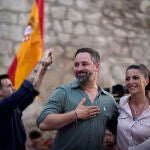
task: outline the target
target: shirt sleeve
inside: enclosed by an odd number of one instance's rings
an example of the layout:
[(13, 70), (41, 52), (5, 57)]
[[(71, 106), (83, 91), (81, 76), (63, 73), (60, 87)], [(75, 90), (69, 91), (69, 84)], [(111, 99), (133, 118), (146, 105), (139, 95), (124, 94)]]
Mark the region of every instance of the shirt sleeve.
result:
[(34, 98), (38, 95), (39, 95), (39, 91), (38, 91), (35, 89), (34, 88), (32, 84), (27, 80), (25, 80), (22, 85), (23, 90), (22, 94), (24, 91), (24, 95), (22, 99), (24, 100), (20, 100), (18, 106), (21, 111), (22, 111), (33, 102)]
[(66, 94), (64, 89), (62, 88), (57, 88), (52, 94), (49, 99), (49, 100), (45, 106), (44, 107), (41, 113), (37, 119), (37, 125), (39, 126), (40, 123), (45, 119), (48, 114), (54, 113), (58, 114), (63, 112), (64, 108), (63, 110), (65, 100), (65, 96)]
[(3, 117), (5, 113), (6, 114), (7, 114), (17, 107), (21, 108), (20, 109), (20, 110), (24, 110), (24, 108), (25, 108), (32, 102), (35, 97), (35, 96), (39, 94), (39, 92), (34, 89), (32, 84), (29, 81), (25, 80), (19, 89), (11, 95), (1, 100), (0, 101), (0, 117)]

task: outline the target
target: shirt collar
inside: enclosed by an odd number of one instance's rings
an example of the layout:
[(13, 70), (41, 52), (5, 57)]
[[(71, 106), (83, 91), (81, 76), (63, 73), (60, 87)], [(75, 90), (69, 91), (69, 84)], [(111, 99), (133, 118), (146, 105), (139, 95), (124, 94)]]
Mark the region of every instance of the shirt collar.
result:
[[(71, 83), (71, 88), (75, 88), (73, 89), (77, 88), (80, 88), (80, 85), (78, 81), (76, 80)], [(98, 90), (100, 94), (104, 94), (107, 95), (107, 91), (106, 91), (99, 86), (101, 85), (98, 85)]]

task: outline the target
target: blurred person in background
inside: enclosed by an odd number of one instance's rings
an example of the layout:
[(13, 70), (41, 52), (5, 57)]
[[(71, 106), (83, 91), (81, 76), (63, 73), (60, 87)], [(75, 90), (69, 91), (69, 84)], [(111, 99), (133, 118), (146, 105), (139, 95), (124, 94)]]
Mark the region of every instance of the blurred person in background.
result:
[(44, 141), (43, 137), (42, 132), (41, 132), (37, 130), (31, 130), (29, 133), (29, 143), (28, 144), (29, 150), (47, 150), (48, 148), (48, 146), (44, 145)]
[(51, 144), (53, 140), (51, 139), (53, 138), (47, 138), (45, 139), (43, 135), (43, 133), (36, 129), (32, 130), (31, 130), (28, 135), (29, 136), (29, 140), (26, 145), (28, 149), (26, 150), (50, 150)]
[(105, 129), (105, 133), (103, 142), (103, 146), (102, 150), (116, 150), (116, 139), (114, 135), (107, 129)]

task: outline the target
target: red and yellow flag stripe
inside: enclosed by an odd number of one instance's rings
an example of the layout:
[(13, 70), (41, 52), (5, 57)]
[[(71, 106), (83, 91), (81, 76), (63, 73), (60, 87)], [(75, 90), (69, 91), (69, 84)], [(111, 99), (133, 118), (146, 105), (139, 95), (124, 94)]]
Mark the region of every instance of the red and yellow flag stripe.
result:
[(44, 30), (43, 32), (44, 26), (44, 0), (35, 0), (32, 7), (26, 28), (25, 29), (22, 42), (15, 56), (11, 65), (8, 70), (8, 73), (12, 82), (16, 88), (18, 88), (24, 79), (25, 79), (35, 66), (42, 56), (43, 50), (43, 36)]

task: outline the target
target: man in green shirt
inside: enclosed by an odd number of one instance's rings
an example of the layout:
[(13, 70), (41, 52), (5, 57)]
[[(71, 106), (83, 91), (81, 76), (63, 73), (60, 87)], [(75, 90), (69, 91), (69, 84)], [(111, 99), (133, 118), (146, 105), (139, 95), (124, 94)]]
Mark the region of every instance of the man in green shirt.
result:
[(97, 84), (98, 74), (100, 70), (100, 58), (99, 54), (96, 50), (89, 48), (82, 48), (77, 50), (75, 54), (74, 63), (74, 73), (77, 80), (67, 85), (63, 85), (57, 88), (51, 96), (37, 120), (37, 123), (40, 129), (44, 131), (51, 130), (56, 130), (58, 131), (55, 138), (52, 146), (52, 150), (100, 150), (103, 140), (106, 126), (112, 133), (116, 134), (116, 130), (118, 113), (116, 104), (114, 98), (109, 93), (105, 91)]

